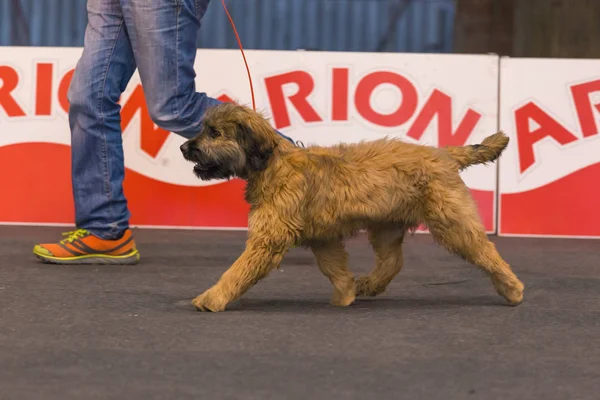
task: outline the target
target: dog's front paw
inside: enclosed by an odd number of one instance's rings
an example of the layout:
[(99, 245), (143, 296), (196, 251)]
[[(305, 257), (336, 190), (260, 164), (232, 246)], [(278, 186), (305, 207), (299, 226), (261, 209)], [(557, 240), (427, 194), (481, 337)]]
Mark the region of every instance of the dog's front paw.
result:
[(333, 306), (345, 307), (350, 305), (354, 302), (356, 297), (354, 287), (354, 283), (350, 282), (346, 289), (342, 291), (335, 289), (333, 295), (331, 302)]
[(510, 305), (516, 306), (522, 303), (523, 300), (524, 286), (522, 282), (518, 280), (512, 280), (514, 281), (500, 282), (495, 282), (496, 289), (500, 295), (506, 299)]
[(196, 307), (197, 311), (208, 312), (217, 312), (224, 311), (226, 307), (227, 302), (223, 297), (216, 289), (210, 289), (198, 296), (191, 303)]

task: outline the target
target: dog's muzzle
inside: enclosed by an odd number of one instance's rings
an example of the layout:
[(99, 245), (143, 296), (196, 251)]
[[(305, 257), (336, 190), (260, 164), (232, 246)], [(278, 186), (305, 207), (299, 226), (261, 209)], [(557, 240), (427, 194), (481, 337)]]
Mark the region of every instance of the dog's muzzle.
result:
[(185, 142), (180, 146), (180, 151), (181, 151), (185, 159), (189, 161), (195, 161), (190, 159), (191, 155), (190, 152), (192, 145), (189, 140)]
[(202, 152), (195, 146), (192, 140), (188, 140), (179, 147), (182, 153), (184, 158), (188, 161), (193, 162), (197, 164), (202, 163), (204, 159)]
[(220, 166), (206, 159), (201, 150), (198, 149), (194, 144), (193, 140), (188, 140), (179, 147), (185, 159), (195, 164), (193, 169), (195, 174), (202, 179), (207, 179), (220, 178), (223, 173), (221, 170)]

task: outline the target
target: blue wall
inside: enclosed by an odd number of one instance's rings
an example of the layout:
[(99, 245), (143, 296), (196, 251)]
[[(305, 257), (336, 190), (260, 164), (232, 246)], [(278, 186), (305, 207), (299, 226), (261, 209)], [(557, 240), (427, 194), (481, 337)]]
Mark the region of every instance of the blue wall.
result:
[[(342, 51), (440, 52), (451, 52), (454, 9), (454, 0), (226, 0), (246, 49), (300, 49)], [(86, 20), (86, 0), (0, 0), (0, 45), (65, 46), (82, 46)], [(199, 48), (233, 48), (238, 46), (219, 0), (212, 0), (199, 35)], [(390, 22), (391, 17), (400, 5), (405, 10), (396, 22)], [(382, 41), (387, 35), (388, 41)]]

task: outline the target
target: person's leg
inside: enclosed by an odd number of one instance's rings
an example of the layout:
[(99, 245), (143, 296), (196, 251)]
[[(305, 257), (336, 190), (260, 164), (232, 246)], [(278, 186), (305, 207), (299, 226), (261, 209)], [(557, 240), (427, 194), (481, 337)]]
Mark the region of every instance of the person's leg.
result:
[(118, 239), (128, 227), (129, 212), (123, 190), (124, 170), (124, 160), (120, 114), (121, 107), (118, 102), (136, 68), (135, 61), (127, 33), (119, 0), (88, 0), (88, 26), (86, 30), (83, 54), (77, 64), (68, 94), (70, 105), (69, 118), (72, 137), (72, 176), (76, 215), (76, 224), (78, 228), (84, 228), (102, 239)]
[(61, 263), (105, 262), (116, 263), (129, 263), (137, 261), (139, 257), (128, 227), (129, 212), (123, 191), (124, 167), (119, 99), (136, 68), (133, 54), (124, 23), (120, 0), (87, 0), (88, 24), (85, 35), (84, 50), (75, 70), (68, 94), (70, 104), (69, 117), (71, 132), (72, 160), (72, 181), (77, 232), (59, 243), (36, 246), (33, 252), (45, 261)]
[[(205, 92), (196, 92), (194, 63), (196, 58), (198, 34), (202, 19), (211, 0), (121, 0), (126, 24), (149, 109), (150, 116), (159, 127), (189, 139), (199, 132), (204, 114), (208, 108), (221, 103), (219, 100), (209, 97)], [(291, 138), (282, 135), (292, 142)]]

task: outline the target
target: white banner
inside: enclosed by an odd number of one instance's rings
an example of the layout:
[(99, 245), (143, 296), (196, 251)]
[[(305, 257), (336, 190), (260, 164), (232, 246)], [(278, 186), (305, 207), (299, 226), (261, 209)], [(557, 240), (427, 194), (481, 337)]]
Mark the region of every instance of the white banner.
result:
[(511, 143), (500, 160), (500, 184), (501, 200), (500, 233), (506, 235), (563, 236), (580, 237), (600, 236), (600, 167), (600, 60), (540, 59), (514, 59), (506, 58), (501, 61), (501, 128), (511, 135)]
[[(478, 143), (497, 130), (497, 97), (498, 57), (492, 56), (315, 52), (246, 51), (255, 85), (258, 106), (270, 116), (274, 125), (287, 135), (306, 144), (330, 145), (335, 143), (377, 139), (387, 135), (411, 142), (442, 146)], [(6, 48), (0, 54), (0, 156), (3, 169), (12, 166), (16, 187), (21, 179), (52, 179), (60, 189), (59, 193), (48, 193), (44, 186), (8, 188), (29, 199), (44, 195), (62, 209), (33, 210), (35, 201), (26, 200), (1, 204), (0, 221), (35, 223), (72, 223), (68, 146), (70, 142), (66, 93), (71, 75), (82, 49), (62, 48)], [(132, 223), (138, 225), (219, 228), (244, 228), (247, 207), (243, 202), (240, 182), (202, 182), (193, 175), (190, 166), (183, 159), (178, 148), (184, 139), (158, 129), (149, 118), (137, 73), (121, 98), (125, 163), (127, 168), (126, 191), (133, 216)], [(196, 63), (197, 89), (224, 100), (228, 98), (250, 104), (249, 84), (240, 52), (232, 50), (199, 50)], [(472, 190), (488, 231), (494, 231), (495, 209), (496, 165), (472, 167), (463, 173), (464, 180)], [(16, 159), (26, 160), (23, 166), (13, 169)], [(171, 212), (176, 205), (188, 210), (182, 213)]]

